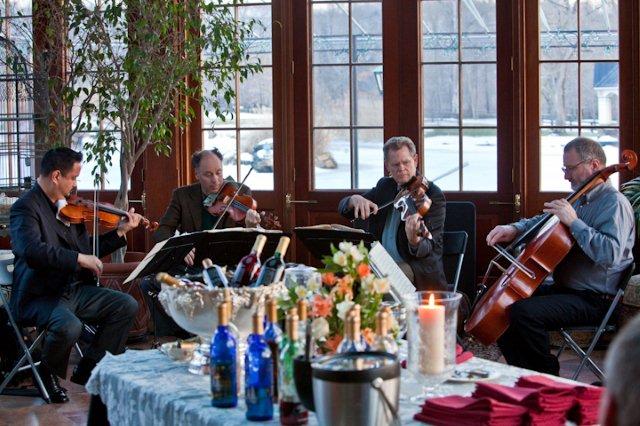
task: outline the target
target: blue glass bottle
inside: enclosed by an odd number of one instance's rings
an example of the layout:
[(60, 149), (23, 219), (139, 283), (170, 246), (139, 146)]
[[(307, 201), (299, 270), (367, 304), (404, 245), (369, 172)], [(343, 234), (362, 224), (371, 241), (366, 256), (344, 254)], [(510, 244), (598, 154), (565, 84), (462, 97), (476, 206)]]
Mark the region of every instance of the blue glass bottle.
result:
[(280, 349), (283, 337), (283, 332), (277, 322), (278, 321), (277, 310), (277, 303), (275, 299), (269, 298), (266, 303), (267, 309), (267, 319), (265, 328), (264, 337), (271, 351), (273, 367), (272, 395), (275, 404), (278, 400), (278, 362), (280, 355)]
[(230, 331), (229, 326), (229, 310), (226, 303), (221, 303), (218, 307), (218, 326), (212, 339), (210, 353), (210, 369), (212, 402), (212, 406), (222, 408), (237, 407), (237, 349), (236, 340)]
[(247, 408), (246, 416), (247, 420), (256, 421), (264, 421), (273, 419), (273, 399), (272, 392), (273, 366), (271, 352), (263, 334), (262, 316), (260, 312), (255, 312), (252, 318), (253, 326), (253, 331), (248, 338), (248, 348), (245, 354), (245, 400)]

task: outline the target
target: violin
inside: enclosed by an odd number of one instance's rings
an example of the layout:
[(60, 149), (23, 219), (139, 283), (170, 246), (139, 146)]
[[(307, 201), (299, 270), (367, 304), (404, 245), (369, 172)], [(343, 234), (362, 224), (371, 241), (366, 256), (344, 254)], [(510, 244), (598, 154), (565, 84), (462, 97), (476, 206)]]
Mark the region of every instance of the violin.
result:
[[(417, 213), (422, 217), (428, 213), (433, 202), (426, 194), (429, 188), (429, 181), (423, 176), (417, 174), (407, 182), (401, 186), (401, 190), (393, 202), (394, 207), (400, 211), (402, 221), (405, 221), (410, 216)], [(423, 221), (421, 221), (419, 230), (417, 232), (417, 236), (427, 237), (430, 233)]]
[[(109, 228), (115, 228), (123, 217), (127, 218), (127, 212), (116, 208), (110, 205), (102, 203), (95, 203), (92, 201), (84, 199), (75, 195), (71, 195), (67, 200), (67, 204), (58, 211), (59, 215), (61, 219), (73, 224), (78, 224), (88, 222), (94, 220), (94, 212), (96, 213), (99, 224)], [(148, 230), (153, 231), (158, 228), (158, 222), (152, 222), (142, 216), (142, 224)]]
[(237, 195), (238, 192), (242, 185), (232, 181), (225, 181), (217, 193), (208, 195), (203, 202), (204, 206), (210, 214), (218, 216), (222, 215), (226, 211), (234, 222), (239, 222), (244, 220), (249, 209), (257, 210), (257, 203), (255, 199), (248, 195)]

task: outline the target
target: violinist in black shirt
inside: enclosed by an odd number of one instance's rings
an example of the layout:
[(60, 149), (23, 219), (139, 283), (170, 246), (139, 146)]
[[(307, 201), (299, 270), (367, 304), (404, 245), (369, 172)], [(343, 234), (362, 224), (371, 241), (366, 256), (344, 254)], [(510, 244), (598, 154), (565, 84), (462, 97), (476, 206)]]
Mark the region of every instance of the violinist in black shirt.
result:
[(368, 220), (368, 230), (374, 234), (418, 290), (441, 290), (447, 288), (442, 264), (443, 234), (445, 215), (445, 199), (443, 193), (435, 184), (426, 181), (426, 195), (432, 202), (425, 216), (415, 213), (402, 220), (400, 212), (392, 206), (380, 209), (379, 206), (394, 200), (401, 190), (412, 178), (417, 176), (418, 157), (414, 143), (408, 137), (391, 137), (383, 146), (385, 165), (391, 176), (381, 178), (375, 187), (361, 195), (355, 194), (342, 199), (338, 208), (340, 214), (349, 219), (359, 218)]

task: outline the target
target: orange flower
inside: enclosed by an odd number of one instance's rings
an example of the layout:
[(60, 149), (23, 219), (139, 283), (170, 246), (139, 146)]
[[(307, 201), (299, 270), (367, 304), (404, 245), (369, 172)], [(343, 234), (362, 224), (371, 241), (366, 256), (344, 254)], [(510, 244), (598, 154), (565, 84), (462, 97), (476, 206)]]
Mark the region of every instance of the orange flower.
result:
[(372, 329), (367, 327), (368, 328), (366, 328), (362, 330), (362, 334), (366, 341), (369, 345), (373, 344), (373, 342), (375, 337), (375, 333)]
[(360, 278), (363, 278), (369, 275), (371, 271), (369, 265), (365, 263), (360, 263), (357, 267), (357, 272)]
[(318, 317), (328, 317), (331, 313), (331, 309), (333, 304), (331, 298), (327, 297), (326, 298), (320, 295), (315, 295), (312, 304), (312, 315), (317, 318)]
[(335, 353), (337, 349), (343, 338), (343, 336), (339, 334), (336, 334), (326, 340), (324, 344), (324, 348), (331, 353)]
[(340, 279), (338, 279), (337, 284), (335, 289), (334, 289), (337, 294), (340, 295), (352, 294), (352, 284), (353, 280), (351, 276), (348, 275)]
[(322, 274), (322, 281), (325, 285), (329, 286), (333, 286), (335, 284), (336, 280), (335, 274), (331, 272), (327, 272)]

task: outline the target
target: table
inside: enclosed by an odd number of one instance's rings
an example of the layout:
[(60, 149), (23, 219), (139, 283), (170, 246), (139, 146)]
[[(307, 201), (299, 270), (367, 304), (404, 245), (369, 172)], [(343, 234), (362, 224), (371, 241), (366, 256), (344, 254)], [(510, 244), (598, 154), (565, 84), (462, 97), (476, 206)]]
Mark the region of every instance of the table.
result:
[[(210, 406), (210, 380), (208, 376), (196, 376), (188, 373), (186, 363), (173, 361), (158, 350), (130, 350), (118, 356), (107, 354), (95, 369), (86, 387), (90, 394), (99, 395), (107, 408), (108, 418), (112, 425), (246, 425), (244, 401), (240, 397), (238, 407), (231, 409), (219, 409)], [(481, 368), (500, 375), (492, 381), (500, 384), (513, 385), (520, 376), (539, 373), (478, 358), (473, 358), (462, 365), (466, 368)], [(457, 394), (462, 395), (470, 395), (475, 387), (475, 383), (459, 383), (447, 382), (437, 389), (439, 395)], [(413, 415), (419, 411), (417, 405), (401, 399), (400, 412), (402, 424), (423, 425), (412, 420)], [(410, 385), (402, 378), (402, 394), (417, 394), (420, 390), (417, 384)], [(274, 412), (274, 419), (266, 424), (279, 424), (276, 405)], [(310, 425), (317, 424), (314, 414), (310, 414)], [(570, 383), (570, 380), (555, 378)]]

